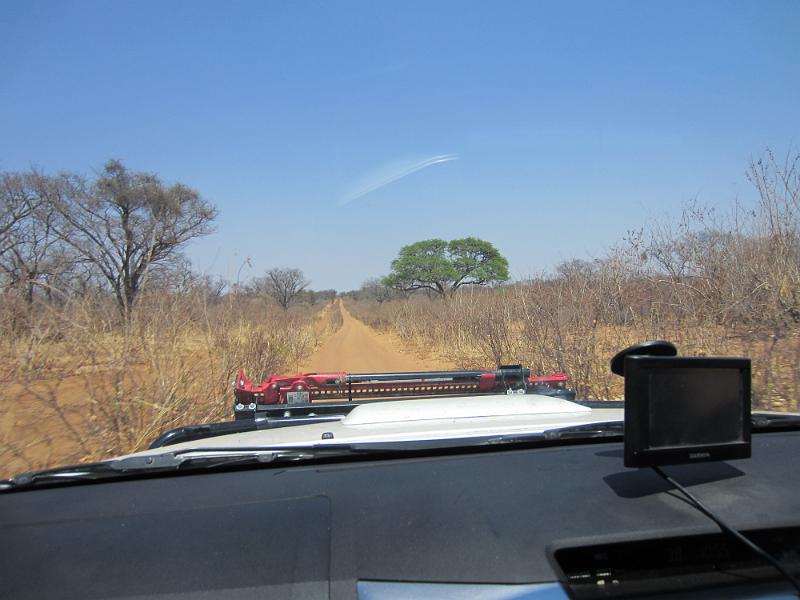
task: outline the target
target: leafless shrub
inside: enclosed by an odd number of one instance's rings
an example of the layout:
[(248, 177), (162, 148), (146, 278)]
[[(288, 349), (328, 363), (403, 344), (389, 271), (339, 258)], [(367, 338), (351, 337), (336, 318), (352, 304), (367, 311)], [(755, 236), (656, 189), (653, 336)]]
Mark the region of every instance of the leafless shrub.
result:
[(301, 270), (294, 268), (272, 268), (262, 277), (256, 278), (251, 285), (256, 294), (261, 294), (273, 299), (279, 306), (286, 310), (295, 302), (310, 282), (306, 279)]
[(537, 276), (519, 284), (480, 294), (457, 294), (448, 302), (435, 302), (420, 296), (380, 303), (352, 301), (350, 311), (373, 326), (390, 329), (465, 366), (490, 365), (503, 361), (524, 361), (540, 372), (566, 371), (581, 398), (621, 398), (622, 381), (609, 373), (608, 360), (617, 350), (637, 341), (660, 338), (673, 340), (683, 353), (693, 355), (743, 355), (753, 358), (753, 389), (756, 406), (784, 410), (800, 408), (800, 156), (790, 154), (781, 162), (770, 151), (750, 165), (748, 176), (759, 196), (753, 207), (737, 205), (727, 212), (690, 202), (678, 218), (653, 223), (646, 229), (631, 232), (602, 258), (591, 261), (570, 261), (558, 266), (553, 274)]
[(122, 328), (115, 300), (102, 294), (72, 300), (56, 309), (36, 305), (39, 324), (16, 336), (4, 335), (0, 344), (0, 364), (4, 365), (0, 390), (0, 462), (7, 473), (59, 463), (93, 460), (142, 449), (163, 431), (180, 425), (230, 419), (230, 385), (239, 369), (244, 368), (253, 379), (292, 369), (313, 350), (320, 336), (314, 329), (316, 311), (298, 307), (287, 312), (232, 293), (219, 299), (202, 287), (178, 293), (152, 291), (140, 297), (129, 324)]

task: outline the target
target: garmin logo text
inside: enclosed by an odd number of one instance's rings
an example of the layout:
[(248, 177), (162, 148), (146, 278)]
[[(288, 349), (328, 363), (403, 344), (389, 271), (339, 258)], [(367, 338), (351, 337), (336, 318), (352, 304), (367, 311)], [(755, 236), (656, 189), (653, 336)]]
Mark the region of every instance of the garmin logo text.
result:
[(708, 458), (711, 456), (710, 452), (698, 452), (694, 453), (689, 453), (689, 458), (693, 460), (697, 459), (701, 459)]

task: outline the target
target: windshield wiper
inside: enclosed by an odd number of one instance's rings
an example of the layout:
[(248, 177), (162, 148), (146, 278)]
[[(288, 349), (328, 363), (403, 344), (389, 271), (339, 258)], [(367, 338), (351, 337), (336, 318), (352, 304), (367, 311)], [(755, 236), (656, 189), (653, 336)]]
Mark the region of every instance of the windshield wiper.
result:
[(0, 490), (17, 489), (43, 484), (94, 481), (150, 473), (195, 470), (242, 465), (290, 462), (351, 456), (373, 457), (379, 455), (411, 454), (422, 451), (472, 448), (520, 443), (586, 440), (598, 438), (616, 438), (622, 436), (622, 422), (615, 421), (558, 428), (542, 432), (455, 438), (390, 442), (373, 442), (284, 447), (266, 446), (240, 447), (199, 447), (143, 456), (134, 456), (106, 461), (23, 473), (7, 480), (0, 480)]
[(795, 430), (800, 428), (800, 415), (789, 413), (772, 413), (754, 412), (751, 416), (752, 432), (759, 432), (789, 430)]
[(528, 434), (524, 433), (506, 434), (486, 439), (486, 444), (496, 444), (521, 443), (535, 441), (562, 441), (566, 442), (604, 438), (622, 438), (624, 426), (622, 421), (610, 421), (606, 422), (592, 423), (550, 429), (540, 433)]
[(324, 444), (326, 445), (285, 447), (265, 446), (243, 447), (202, 447), (142, 456), (133, 456), (105, 461), (22, 473), (6, 480), (0, 480), (0, 490), (17, 489), (43, 484), (78, 482), (112, 479), (117, 477), (175, 471), (202, 470), (212, 468), (252, 464), (307, 460), (370, 453), (376, 451), (370, 447), (362, 449), (350, 444)]
[(276, 457), (274, 452), (262, 451), (257, 453), (251, 452), (221, 452), (193, 457), (186, 457), (170, 453), (121, 459), (21, 473), (7, 480), (0, 480), (0, 490), (18, 489), (43, 484), (81, 482), (112, 479), (117, 477), (141, 474), (174, 471), (184, 468), (193, 463), (196, 468), (204, 468), (224, 464), (228, 465), (264, 462), (271, 462)]
[(621, 421), (608, 421), (610, 422), (593, 423), (549, 430), (545, 432), (545, 436), (549, 439), (566, 440), (571, 440), (622, 437), (624, 432), (624, 423)]

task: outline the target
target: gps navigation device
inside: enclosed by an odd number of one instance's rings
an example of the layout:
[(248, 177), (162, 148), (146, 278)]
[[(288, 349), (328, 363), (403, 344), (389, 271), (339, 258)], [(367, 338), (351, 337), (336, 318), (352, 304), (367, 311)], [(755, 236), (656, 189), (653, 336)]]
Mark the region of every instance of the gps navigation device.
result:
[(625, 407), (624, 462), (627, 467), (640, 467), (745, 458), (751, 455), (750, 422), (750, 360), (742, 358), (719, 358), (629, 355), (624, 357)]

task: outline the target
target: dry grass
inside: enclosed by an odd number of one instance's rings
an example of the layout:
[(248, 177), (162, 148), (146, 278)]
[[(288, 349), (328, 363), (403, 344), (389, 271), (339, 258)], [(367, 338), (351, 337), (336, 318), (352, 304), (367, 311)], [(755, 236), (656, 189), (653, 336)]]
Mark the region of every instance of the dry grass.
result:
[(581, 311), (575, 305), (580, 296), (564, 293), (545, 299), (535, 283), (510, 288), (461, 294), (447, 301), (419, 297), (382, 303), (350, 302), (347, 307), (354, 315), (373, 326), (394, 332), (410, 343), (448, 357), (460, 368), (492, 367), (497, 364), (522, 362), (540, 373), (566, 372), (580, 397), (590, 399), (613, 399), (623, 397), (622, 380), (609, 372), (609, 359), (621, 348), (647, 339), (667, 339), (676, 343), (682, 354), (746, 356), (752, 358), (754, 401), (757, 407), (775, 410), (798, 410), (800, 394), (800, 331), (787, 331), (781, 335), (745, 330), (738, 331), (715, 324), (684, 326), (670, 322), (643, 321), (620, 324), (602, 323), (592, 310)]
[[(396, 333), (404, 340), (466, 368), (521, 361), (540, 373), (566, 372), (583, 398), (620, 398), (623, 382), (609, 373), (608, 360), (617, 350), (642, 339), (670, 339), (687, 355), (742, 355), (752, 358), (755, 406), (781, 410), (800, 410), (800, 155), (780, 162), (769, 152), (748, 171), (759, 200), (746, 210), (737, 205), (728, 215), (690, 205), (677, 220), (653, 225), (646, 231), (633, 232), (607, 255), (593, 261), (574, 261), (560, 265), (554, 274), (495, 290), (465, 290), (444, 301), (417, 296), (402, 300), (374, 294), (385, 302), (349, 302), (348, 309), (367, 324)], [(141, 449), (160, 432), (176, 426), (230, 418), (230, 383), (240, 367), (254, 379), (295, 368), (325, 336), (342, 324), (339, 310), (298, 307), (285, 312), (256, 295), (232, 294), (221, 297), (199, 284), (183, 292), (149, 291), (140, 298), (131, 322), (122, 324), (110, 298), (83, 290), (69, 299), (43, 291), (41, 297), (23, 293), (26, 286), (6, 286), (0, 295), (0, 460), (5, 474), (60, 463), (91, 460)]]
[(748, 175), (757, 193), (757, 201), (747, 208), (737, 204), (726, 212), (689, 204), (677, 219), (653, 223), (645, 230), (634, 231), (602, 257), (591, 261), (575, 260), (559, 265), (554, 273), (495, 290), (466, 290), (445, 301), (416, 296), (406, 300), (351, 303), (351, 312), (375, 327), (391, 329), (414, 343), (433, 348), (463, 367), (521, 361), (544, 373), (558, 371), (567, 373), (581, 398), (619, 398), (622, 394), (622, 380), (611, 375), (607, 363), (616, 351), (636, 342), (655, 339), (672, 340), (685, 355), (738, 355), (752, 358), (754, 403), (758, 407), (782, 410), (800, 410), (800, 155), (790, 153), (781, 161), (770, 151), (750, 165)]
[(16, 329), (6, 328), (0, 344), (0, 463), (5, 474), (51, 465), (94, 460), (142, 449), (161, 432), (182, 425), (230, 419), (231, 383), (240, 367), (256, 380), (268, 374), (293, 370), (337, 324), (332, 311), (300, 307), (285, 311), (262, 299), (232, 295), (212, 300), (199, 293), (173, 294), (163, 292), (143, 298), (129, 327), (121, 327), (113, 305), (103, 298), (81, 298), (56, 307), (46, 304), (23, 308), (9, 302), (0, 305), (5, 324), (16, 322)]

